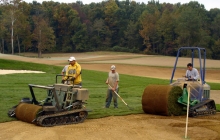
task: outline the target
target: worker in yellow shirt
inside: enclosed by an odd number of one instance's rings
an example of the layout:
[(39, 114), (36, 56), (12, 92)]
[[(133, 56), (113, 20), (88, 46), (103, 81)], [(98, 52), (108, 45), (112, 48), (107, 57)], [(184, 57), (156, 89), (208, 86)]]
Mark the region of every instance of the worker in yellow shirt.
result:
[(69, 60), (69, 64), (70, 64), (68, 68), (67, 69), (66, 74), (63, 79), (64, 81), (69, 80), (67, 81), (71, 81), (70, 84), (77, 85), (83, 86), (82, 85), (81, 70), (81, 66), (77, 63), (75, 57), (70, 57)]

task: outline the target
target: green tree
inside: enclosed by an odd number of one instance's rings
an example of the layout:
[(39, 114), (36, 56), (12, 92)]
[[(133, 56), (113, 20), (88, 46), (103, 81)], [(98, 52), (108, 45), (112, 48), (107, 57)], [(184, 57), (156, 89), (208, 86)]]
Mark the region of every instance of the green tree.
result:
[[(110, 44), (109, 43), (113, 44), (113, 45), (117, 43), (115, 39), (117, 38), (118, 30), (116, 17), (116, 13), (118, 10), (119, 9), (118, 6), (114, 0), (110, 0), (106, 3), (104, 12), (105, 14), (105, 23), (108, 27), (111, 35), (110, 39), (107, 36), (106, 39), (105, 38), (107, 44), (106, 45)], [(110, 40), (110, 42), (108, 41)]]
[(138, 33), (138, 27), (139, 25), (136, 21), (136, 23), (132, 21), (130, 21), (128, 25), (126, 30), (124, 32), (124, 37), (123, 46), (127, 46), (125, 47), (128, 48), (130, 52), (139, 52), (139, 51), (141, 48), (142, 47), (141, 38), (140, 34), (136, 34)]
[(212, 46), (213, 52), (212, 57), (215, 59), (220, 59), (220, 39), (216, 40), (218, 41), (215, 41), (214, 45)]
[(0, 41), (1, 39), (0, 44), (1, 48), (0, 46), (0, 52), (4, 53), (4, 47), (5, 49), (4, 41), (5, 35), (7, 31), (5, 26), (6, 22), (3, 14), (4, 10), (4, 7), (2, 6), (0, 6), (0, 22), (1, 20), (0, 25)]
[(215, 59), (220, 59), (220, 38), (219, 40), (220, 36), (220, 24), (219, 26), (220, 20), (220, 12), (219, 8), (218, 11), (216, 8), (215, 12), (216, 11), (215, 17), (213, 17), (213, 20), (210, 25), (211, 25), (210, 27), (212, 35), (211, 47), (212, 53), (212, 57)]
[(54, 32), (52, 28), (48, 26), (48, 21), (45, 21), (44, 19), (37, 16), (33, 16), (33, 20), (35, 24), (35, 28), (32, 35), (33, 41), (35, 41), (37, 43), (38, 53), (38, 57), (42, 57), (42, 52), (46, 50), (51, 50), (55, 45), (55, 39)]
[(13, 55), (14, 53), (14, 26), (15, 22), (19, 17), (21, 15), (21, 11), (20, 10), (22, 9), (19, 9), (19, 5), (21, 1), (22, 0), (0, 0), (3, 1), (3, 5), (6, 6), (5, 15), (7, 15), (7, 20), (10, 21), (11, 27), (11, 49)]
[(110, 28), (114, 27), (116, 24), (115, 19), (114, 21), (115, 17), (114, 19), (115, 15), (116, 11), (117, 13), (118, 7), (114, 0), (110, 0), (106, 3), (104, 12), (105, 14), (105, 21)]
[(155, 49), (157, 42), (158, 44), (159, 38), (157, 34), (157, 26), (156, 28), (157, 22), (160, 16), (160, 12), (155, 7), (154, 11), (155, 10), (152, 14), (149, 12), (147, 10), (143, 12), (140, 18), (140, 21), (142, 28), (139, 32), (141, 37), (143, 38), (143, 43), (146, 47), (145, 52), (152, 51), (154, 53), (155, 53)]
[(56, 39), (56, 43), (59, 48), (56, 49), (63, 51), (64, 52), (75, 51), (76, 47), (76, 45), (72, 38), (81, 28), (82, 24), (78, 15), (77, 11), (72, 8), (69, 5), (61, 3), (63, 4), (60, 5), (55, 7), (53, 16), (56, 23), (55, 29)]
[(178, 35), (177, 42), (179, 45), (180, 46), (198, 46), (202, 45), (207, 46), (207, 44), (201, 44), (201, 41), (206, 39), (206, 43), (207, 42), (209, 41), (205, 38), (206, 36), (207, 38), (208, 34), (205, 27), (207, 20), (207, 18), (205, 14), (205, 10), (203, 5), (198, 4), (198, 2), (190, 2), (188, 5), (184, 6), (180, 9), (181, 11), (176, 23), (176, 30), (175, 30)]
[(160, 43), (162, 47), (161, 50), (163, 50), (162, 54), (166, 55), (170, 53), (169, 51), (172, 51), (175, 45), (174, 41), (175, 39), (175, 30), (174, 32), (175, 27), (174, 20), (175, 20), (172, 15), (172, 14), (169, 9), (165, 9), (162, 14), (161, 18), (158, 20), (157, 27), (158, 33), (161, 38), (161, 43)]
[(24, 52), (26, 48), (30, 48), (31, 46), (31, 38), (30, 23), (29, 19), (30, 13), (30, 5), (29, 5), (25, 2), (21, 2), (19, 5), (19, 9), (21, 9), (21, 13), (17, 19), (17, 24), (15, 26), (15, 30), (14, 30), (15, 32), (14, 33), (17, 39), (17, 43), (18, 49), (19, 55), (21, 51), (21, 46), (23, 46), (23, 48)]
[(220, 11), (216, 16), (211, 24), (211, 28), (212, 34), (214, 39), (216, 40), (220, 38), (220, 23), (219, 25), (220, 21)]
[(96, 19), (93, 24), (92, 29), (91, 27), (92, 33), (91, 42), (93, 46), (93, 50), (96, 50), (101, 48), (103, 44), (101, 43), (104, 41), (106, 34), (106, 27), (103, 19)]

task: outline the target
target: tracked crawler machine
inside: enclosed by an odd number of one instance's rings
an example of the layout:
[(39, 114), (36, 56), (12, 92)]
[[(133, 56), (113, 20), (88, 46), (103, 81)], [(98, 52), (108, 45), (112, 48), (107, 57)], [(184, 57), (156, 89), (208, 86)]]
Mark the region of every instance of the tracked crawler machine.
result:
[[(162, 85), (151, 85), (146, 88), (142, 96), (142, 107), (145, 113), (164, 115), (181, 115), (181, 110), (185, 110), (188, 103), (188, 95), (189, 97), (189, 116), (192, 117), (208, 115), (215, 114), (216, 110), (215, 101), (212, 99), (210, 99), (210, 87), (205, 81), (206, 67), (205, 69), (206, 61), (206, 52), (205, 48), (193, 47), (180, 47), (177, 53), (176, 59), (172, 73), (170, 81), (170, 85), (166, 86)], [(191, 50), (191, 62), (194, 67), (194, 56), (198, 54), (199, 60), (199, 66), (200, 80), (189, 80), (189, 77), (179, 78), (173, 82), (174, 75), (176, 70), (178, 59), (182, 50)], [(163, 103), (163, 106), (158, 106), (158, 102)], [(202, 57), (203, 54), (203, 59)]]
[[(71, 124), (80, 123), (84, 121), (87, 118), (88, 112), (84, 105), (86, 100), (89, 98), (89, 93), (87, 89), (81, 87), (81, 86), (62, 84), (58, 84), (56, 81), (56, 84), (50, 86), (46, 86), (30, 84), (28, 85), (29, 87), (32, 98), (25, 98), (21, 99), (20, 103), (17, 105), (13, 107), (8, 111), (8, 115), (11, 117), (15, 117), (20, 120), (42, 126), (51, 126)], [(34, 88), (46, 89), (46, 96), (44, 100), (40, 101), (38, 101), (36, 97), (34, 92)], [(56, 79), (57, 82), (57, 76), (62, 76), (57, 74)]]

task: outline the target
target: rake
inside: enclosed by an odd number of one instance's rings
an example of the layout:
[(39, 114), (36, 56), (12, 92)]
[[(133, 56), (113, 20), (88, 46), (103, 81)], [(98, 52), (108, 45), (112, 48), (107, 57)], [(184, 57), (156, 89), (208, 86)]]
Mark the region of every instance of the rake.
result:
[[(130, 110), (134, 110), (134, 109), (128, 106), (128, 105), (120, 96), (115, 90), (114, 92), (121, 100)], [(107, 85), (111, 88), (112, 88), (109, 84)]]

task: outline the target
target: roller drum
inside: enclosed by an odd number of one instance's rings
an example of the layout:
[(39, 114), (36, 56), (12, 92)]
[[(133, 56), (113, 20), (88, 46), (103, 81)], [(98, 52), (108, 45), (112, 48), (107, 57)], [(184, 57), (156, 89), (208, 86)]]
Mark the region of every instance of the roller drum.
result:
[(18, 119), (25, 122), (32, 123), (33, 123), (33, 120), (35, 120), (39, 112), (42, 111), (42, 106), (38, 106), (33, 104), (24, 103), (20, 103), (17, 107), (15, 111), (16, 117)]

